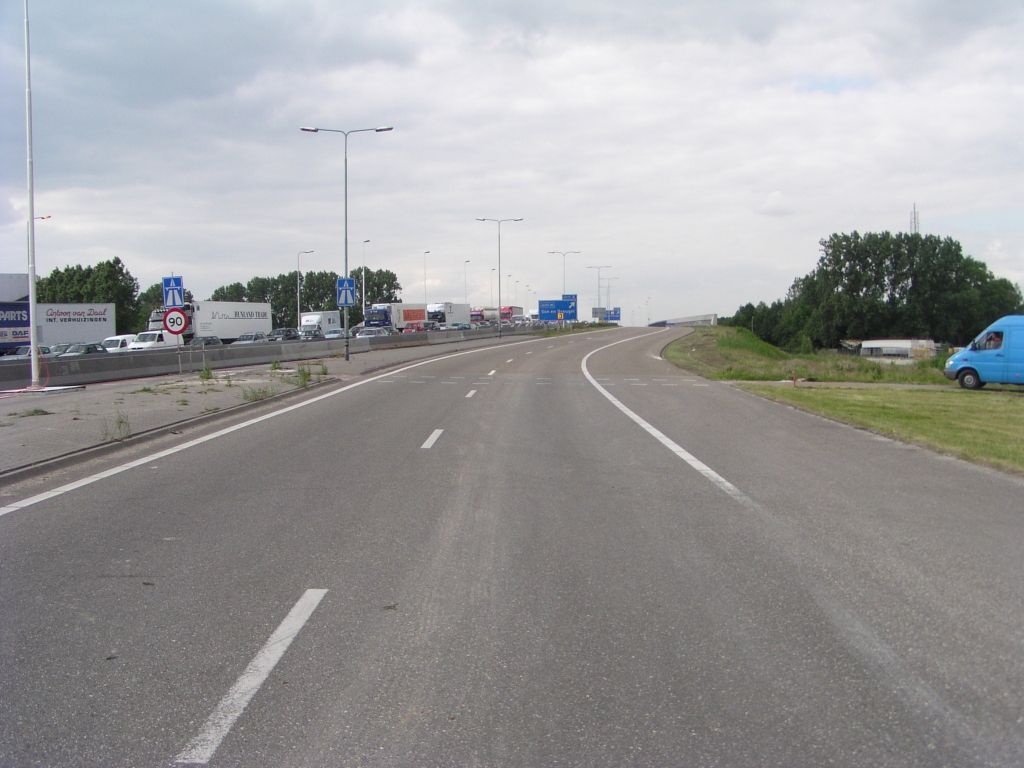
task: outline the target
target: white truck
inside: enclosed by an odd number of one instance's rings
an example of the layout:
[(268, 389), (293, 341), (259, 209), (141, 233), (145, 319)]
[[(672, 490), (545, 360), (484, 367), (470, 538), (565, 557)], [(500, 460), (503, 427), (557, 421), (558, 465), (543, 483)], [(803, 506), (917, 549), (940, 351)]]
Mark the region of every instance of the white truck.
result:
[(341, 312), (337, 310), (331, 311), (303, 312), (300, 316), (300, 325), (299, 330), (301, 334), (308, 332), (324, 335), (329, 331), (342, 328)]
[(471, 322), (470, 309), (470, 305), (466, 304), (457, 304), (450, 302), (427, 304), (427, 319), (437, 322), (440, 324), (450, 325), (454, 323), (463, 323), (468, 324)]
[(427, 304), (388, 303), (374, 304), (367, 310), (364, 320), (364, 327), (391, 327), (401, 331), (410, 323), (421, 323), (427, 320)]
[[(260, 332), (268, 335), (272, 329), (272, 310), (269, 303), (194, 301), (183, 308), (189, 319), (189, 326), (180, 339), (185, 342), (196, 336), (217, 336), (226, 344), (230, 344), (244, 333), (251, 332)], [(158, 308), (151, 313), (147, 327), (148, 331), (163, 331), (163, 320), (166, 309)]]

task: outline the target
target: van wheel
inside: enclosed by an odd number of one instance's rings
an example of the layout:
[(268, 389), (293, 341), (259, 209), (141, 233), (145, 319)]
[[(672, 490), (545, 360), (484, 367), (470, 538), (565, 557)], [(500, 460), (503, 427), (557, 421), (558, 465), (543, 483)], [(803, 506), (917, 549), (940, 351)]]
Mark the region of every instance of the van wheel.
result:
[(967, 369), (958, 374), (958, 383), (962, 388), (970, 390), (976, 390), (981, 388), (985, 385), (980, 379), (975, 371)]

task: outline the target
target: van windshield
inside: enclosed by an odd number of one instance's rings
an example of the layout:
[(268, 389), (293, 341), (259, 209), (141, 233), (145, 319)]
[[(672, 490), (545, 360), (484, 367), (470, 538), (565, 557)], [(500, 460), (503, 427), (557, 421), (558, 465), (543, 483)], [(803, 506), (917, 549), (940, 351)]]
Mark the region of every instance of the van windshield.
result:
[(135, 342), (154, 342), (158, 340), (159, 336), (159, 332), (145, 332), (138, 335)]

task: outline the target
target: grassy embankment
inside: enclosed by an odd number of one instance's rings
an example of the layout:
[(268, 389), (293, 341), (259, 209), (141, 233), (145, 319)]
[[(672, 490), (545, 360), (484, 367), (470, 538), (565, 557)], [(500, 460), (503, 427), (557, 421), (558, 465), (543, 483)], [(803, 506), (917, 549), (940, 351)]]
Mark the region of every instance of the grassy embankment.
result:
[[(791, 378), (794, 369), (800, 378), (837, 382), (836, 386), (796, 387), (790, 386), (740, 385), (744, 390), (908, 442), (916, 443), (963, 459), (1019, 473), (1024, 472), (1024, 395), (1018, 387), (966, 392), (953, 386), (939, 389), (855, 388), (843, 387), (841, 382), (913, 383), (945, 383), (939, 368), (926, 366), (888, 366), (832, 355), (789, 355), (733, 328), (710, 328), (677, 341), (666, 350), (666, 359), (708, 378), (727, 379), (767, 380)], [(867, 366), (883, 369), (878, 373)]]
[(905, 383), (956, 385), (945, 379), (942, 373), (943, 357), (909, 366), (882, 364), (857, 356), (822, 352), (811, 354), (789, 354), (760, 340), (746, 328), (714, 326), (697, 328), (693, 333), (676, 341), (665, 350), (664, 357), (676, 365), (709, 379), (728, 380), (769, 381), (791, 380), (794, 371), (798, 379), (813, 381)]

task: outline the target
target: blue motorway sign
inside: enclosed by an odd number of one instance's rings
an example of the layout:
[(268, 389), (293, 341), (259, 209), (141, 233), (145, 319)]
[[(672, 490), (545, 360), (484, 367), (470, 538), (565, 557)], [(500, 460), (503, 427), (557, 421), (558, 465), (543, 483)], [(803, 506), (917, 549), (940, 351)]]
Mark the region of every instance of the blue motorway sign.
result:
[(568, 321), (577, 321), (577, 302), (574, 300), (542, 300), (538, 302), (539, 320), (547, 322)]
[(350, 307), (356, 305), (355, 294), (355, 278), (338, 278), (337, 283), (337, 307)]
[(605, 314), (605, 322), (617, 322), (621, 321), (621, 308), (617, 307), (610, 309), (606, 309)]
[(164, 304), (164, 308), (179, 308), (184, 307), (184, 299), (183, 278), (179, 276), (177, 277), (162, 277)]

